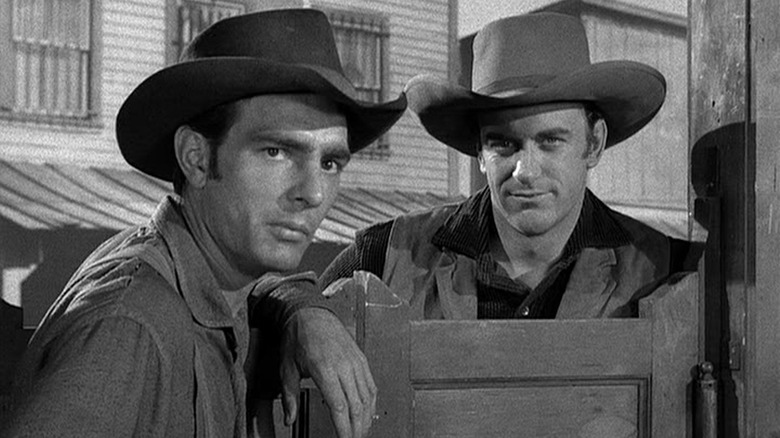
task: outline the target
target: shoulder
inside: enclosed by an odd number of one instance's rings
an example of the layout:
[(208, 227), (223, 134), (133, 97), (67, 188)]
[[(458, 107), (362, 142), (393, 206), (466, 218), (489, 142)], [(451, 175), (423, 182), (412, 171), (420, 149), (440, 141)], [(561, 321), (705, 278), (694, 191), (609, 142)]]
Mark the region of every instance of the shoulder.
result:
[(455, 213), (460, 205), (459, 203), (453, 203), (422, 210), (414, 211), (394, 218), (390, 220), (375, 224), (361, 230), (356, 233), (354, 245), (359, 252), (376, 251), (384, 253), (392, 233), (407, 233), (415, 237), (429, 239), (433, 233), (426, 232), (438, 229), (451, 215)]
[[(168, 350), (175, 345), (186, 341), (189, 332), (181, 328), (191, 326), (192, 322), (191, 312), (181, 296), (159, 271), (138, 255), (111, 259), (110, 251), (105, 257), (92, 259), (91, 263), (82, 267), (80, 276), (75, 276), (46, 318), (43, 324), (56, 332), (69, 326), (91, 325), (107, 318), (125, 318), (136, 322), (142, 329), (147, 331), (161, 349)], [(141, 245), (154, 243), (148, 242)]]
[(630, 243), (619, 249), (617, 254), (622, 254), (624, 258), (639, 258), (647, 260), (655, 266), (662, 267), (670, 273), (696, 271), (698, 260), (703, 251), (703, 244), (679, 239), (671, 237), (659, 231), (640, 221), (610, 209), (611, 215), (629, 235)]
[(414, 211), (406, 214), (397, 216), (391, 220), (373, 225), (363, 230), (358, 234), (366, 236), (375, 236), (385, 233), (389, 233), (391, 229), (414, 229), (419, 232), (419, 227), (439, 227), (452, 215), (458, 210), (462, 203), (452, 203), (421, 210)]
[(649, 245), (657, 246), (659, 245), (668, 247), (671, 238), (663, 233), (636, 219), (616, 211), (610, 208), (608, 211), (610, 215), (628, 234), (633, 245), (643, 247)]

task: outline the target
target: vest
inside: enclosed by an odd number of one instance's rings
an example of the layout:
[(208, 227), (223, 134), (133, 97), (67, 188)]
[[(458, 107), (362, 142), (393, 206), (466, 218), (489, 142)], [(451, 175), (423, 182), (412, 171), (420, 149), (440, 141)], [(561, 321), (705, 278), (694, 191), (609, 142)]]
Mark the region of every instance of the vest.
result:
[[(449, 205), (427, 211), (409, 214), (395, 219), (390, 232), (382, 279), (398, 297), (410, 303), (411, 319), (477, 319), (477, 268), (475, 259), (431, 244), (431, 238), (458, 206)], [(670, 242), (666, 236), (624, 215), (609, 211), (631, 235), (631, 243), (617, 248), (585, 248), (576, 261), (556, 315), (560, 319), (623, 317), (637, 316), (638, 300), (650, 293), (664, 282), (670, 275)]]

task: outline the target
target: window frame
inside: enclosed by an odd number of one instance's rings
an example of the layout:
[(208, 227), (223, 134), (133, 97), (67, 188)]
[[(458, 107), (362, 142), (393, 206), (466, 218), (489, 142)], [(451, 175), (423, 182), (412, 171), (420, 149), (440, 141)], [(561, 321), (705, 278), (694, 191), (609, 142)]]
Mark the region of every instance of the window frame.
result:
[[(390, 96), (390, 43), (391, 34), (390, 29), (390, 20), (386, 15), (373, 11), (341, 8), (322, 5), (315, 5), (316, 8), (322, 10), (328, 17), (334, 30), (334, 37), (338, 29), (346, 27), (339, 22), (334, 22), (334, 17), (341, 16), (362, 23), (370, 23), (364, 26), (379, 28), (375, 31), (370, 31), (378, 36), (380, 44), (379, 65), (380, 79), (379, 102), (387, 101)], [(370, 160), (387, 160), (392, 154), (389, 134), (385, 133), (370, 145), (353, 155), (354, 158)]]
[(0, 5), (0, 59), (8, 59), (12, 62), (0, 63), (0, 120), (6, 120), (14, 122), (23, 122), (44, 125), (98, 128), (102, 126), (100, 118), (101, 110), (100, 90), (102, 45), (100, 39), (100, 17), (102, 17), (102, 2), (98, 0), (84, 0), (90, 8), (90, 15), (87, 21), (90, 28), (88, 32), (89, 38), (86, 72), (86, 106), (84, 114), (72, 115), (38, 112), (28, 112), (14, 108), (16, 96), (17, 78), (17, 64), (15, 60), (13, 17), (15, 2), (20, 0), (4, 1)]
[(181, 48), (187, 43), (180, 40), (179, 19), (179, 14), (178, 10), (182, 3), (194, 3), (219, 5), (224, 4), (243, 5), (243, 10), (240, 14), (251, 12), (256, 2), (255, 0), (166, 0), (166, 20), (165, 61), (166, 65), (171, 65), (177, 62)]

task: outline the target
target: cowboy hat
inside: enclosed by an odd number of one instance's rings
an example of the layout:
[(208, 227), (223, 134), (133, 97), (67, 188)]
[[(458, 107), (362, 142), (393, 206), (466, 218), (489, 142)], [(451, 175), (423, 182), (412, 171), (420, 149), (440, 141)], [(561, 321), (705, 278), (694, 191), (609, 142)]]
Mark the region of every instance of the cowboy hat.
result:
[(474, 37), (473, 50), (472, 90), (425, 76), (414, 77), (407, 85), (405, 90), (411, 109), (419, 115), (421, 122), (430, 134), (444, 143), (468, 155), (474, 156), (478, 154), (479, 132), (475, 113), (511, 107), (528, 106), (557, 102), (591, 102), (602, 113), (608, 127), (607, 147), (614, 145), (634, 134), (651, 120), (661, 107), (666, 94), (666, 83), (662, 74), (652, 67), (632, 61), (611, 61), (591, 63), (585, 30), (578, 17), (553, 13), (535, 13), (498, 20), (487, 25)]
[(323, 95), (336, 102), (347, 118), (349, 148), (353, 153), (368, 145), (385, 132), (401, 117), (407, 105), (403, 94), (391, 102), (376, 103), (359, 100), (355, 88), (343, 72), (331, 27), (325, 14), (314, 9), (287, 9), (247, 14), (219, 21), (202, 32), (185, 49), (178, 63), (158, 71), (140, 84), (124, 102), (117, 115), (116, 130), (119, 147), (125, 159), (129, 164), (147, 174), (170, 182), (177, 164), (174, 153), (173, 136), (177, 128), (195, 116), (218, 105), (262, 94), (310, 92)]

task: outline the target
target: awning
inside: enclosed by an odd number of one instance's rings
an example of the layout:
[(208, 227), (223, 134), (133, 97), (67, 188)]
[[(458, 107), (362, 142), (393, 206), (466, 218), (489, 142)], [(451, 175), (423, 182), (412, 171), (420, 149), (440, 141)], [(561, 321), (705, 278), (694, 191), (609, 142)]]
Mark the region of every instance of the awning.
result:
[[(132, 170), (85, 167), (71, 165), (0, 161), (0, 215), (23, 228), (33, 230), (69, 227), (118, 230), (146, 222), (161, 198), (172, 190), (169, 184)], [(370, 190), (357, 188), (342, 188), (336, 202), (316, 232), (315, 240), (342, 243), (352, 242), (356, 231), (369, 225), (409, 212), (459, 200), (431, 193), (417, 193), (397, 191)]]

